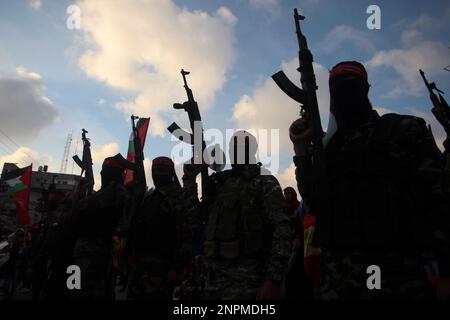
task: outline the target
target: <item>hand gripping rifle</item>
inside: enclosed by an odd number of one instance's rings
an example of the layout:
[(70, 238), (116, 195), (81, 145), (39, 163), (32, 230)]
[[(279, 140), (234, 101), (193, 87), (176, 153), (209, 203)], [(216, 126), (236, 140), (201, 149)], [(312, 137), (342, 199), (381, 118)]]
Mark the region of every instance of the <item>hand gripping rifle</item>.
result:
[[(299, 48), (299, 65), (300, 79), (302, 88), (300, 88), (290, 81), (282, 70), (272, 76), (273, 79), (282, 91), (294, 100), (301, 104), (300, 116), (306, 119), (308, 124), (312, 129), (312, 155), (314, 182), (311, 207), (311, 211), (315, 215), (317, 221), (315, 235), (315, 240), (316, 244), (323, 243), (330, 243), (332, 238), (331, 231), (331, 213), (329, 203), (329, 196), (323, 143), (322, 139), (324, 134), (321, 123), (319, 109), (316, 92), (318, 88), (313, 67), (313, 57), (308, 47), (306, 38), (303, 34), (300, 28), (300, 21), (305, 20), (304, 16), (298, 14), (297, 9), (294, 9), (294, 17)], [(297, 132), (300, 133), (303, 128), (298, 128)]]

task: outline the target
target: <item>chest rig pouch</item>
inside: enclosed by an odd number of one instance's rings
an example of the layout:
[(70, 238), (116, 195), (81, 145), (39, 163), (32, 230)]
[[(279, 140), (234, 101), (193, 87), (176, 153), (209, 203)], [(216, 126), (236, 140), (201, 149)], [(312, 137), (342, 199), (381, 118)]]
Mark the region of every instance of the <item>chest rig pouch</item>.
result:
[(239, 257), (259, 257), (264, 251), (264, 233), (267, 216), (261, 205), (262, 201), (261, 196), (262, 191), (258, 180), (259, 171), (251, 177), (246, 176), (232, 177), (227, 180), (218, 191), (218, 195), (213, 203), (209, 208), (209, 212), (205, 229), (204, 253), (207, 258), (220, 258), (230, 260), (236, 259)]

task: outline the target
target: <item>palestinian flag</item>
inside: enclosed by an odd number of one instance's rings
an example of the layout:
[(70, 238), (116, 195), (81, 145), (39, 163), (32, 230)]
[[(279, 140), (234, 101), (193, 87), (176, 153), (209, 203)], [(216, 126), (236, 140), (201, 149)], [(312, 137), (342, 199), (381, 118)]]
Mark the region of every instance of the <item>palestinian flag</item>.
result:
[(32, 169), (32, 165), (24, 168), (17, 169), (3, 174), (1, 180), (7, 183), (10, 187), (9, 191), (15, 203), (18, 217), (18, 221), (20, 225), (25, 225), (29, 224), (29, 213), (28, 215), (31, 183)]
[[(146, 137), (150, 120), (150, 118), (140, 118), (136, 124), (136, 128), (140, 142), (141, 149), (143, 149), (145, 144)], [(134, 136), (133, 131), (130, 136), (128, 149), (127, 160), (132, 163), (135, 163), (135, 155), (134, 140)], [(125, 172), (125, 176), (124, 183), (125, 185), (133, 181), (133, 171), (126, 168)]]
[(316, 217), (310, 214), (306, 214), (303, 219), (304, 239), (304, 265), (306, 273), (312, 282), (314, 287), (318, 288), (320, 283), (320, 263), (321, 249), (313, 246), (312, 244), (315, 230)]

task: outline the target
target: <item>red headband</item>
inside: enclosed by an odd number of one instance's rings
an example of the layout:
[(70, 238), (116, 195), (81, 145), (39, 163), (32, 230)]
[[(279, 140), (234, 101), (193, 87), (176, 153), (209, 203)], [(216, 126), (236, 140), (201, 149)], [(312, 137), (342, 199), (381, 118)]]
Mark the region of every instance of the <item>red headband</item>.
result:
[(285, 192), (289, 192), (294, 194), (297, 195), (297, 194), (294, 188), (290, 187), (286, 187), (283, 191)]
[(111, 168), (124, 169), (122, 165), (113, 157), (109, 157), (104, 160), (102, 167), (107, 167)]
[(330, 73), (330, 80), (334, 79), (336, 77), (344, 75), (354, 75), (359, 77), (362, 78), (367, 81), (368, 79), (367, 73), (365, 69), (356, 65), (352, 64), (342, 64), (333, 68)]
[(155, 166), (159, 165), (168, 167), (172, 169), (174, 168), (174, 164), (172, 160), (170, 158), (166, 157), (158, 157), (153, 160), (152, 165)]

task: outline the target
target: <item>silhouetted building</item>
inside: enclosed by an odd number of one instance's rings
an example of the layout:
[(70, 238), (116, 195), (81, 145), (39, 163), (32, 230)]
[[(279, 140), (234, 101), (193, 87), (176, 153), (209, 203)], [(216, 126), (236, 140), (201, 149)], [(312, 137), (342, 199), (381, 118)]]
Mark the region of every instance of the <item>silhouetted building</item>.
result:
[[(79, 180), (79, 175), (48, 172), (48, 166), (40, 166), (37, 171), (32, 171), (32, 179), (30, 197), (30, 204), (29, 209), (30, 223), (34, 224), (40, 221), (41, 217), (41, 213), (35, 208), (37, 208), (42, 197), (42, 191), (48, 189), (54, 180), (56, 191), (65, 193), (73, 191), (77, 185)], [(15, 206), (9, 194), (8, 195), (9, 186), (5, 183), (0, 183), (0, 229), (5, 228), (8, 230), (15, 230), (17, 227), (17, 219)], [(8, 172), (18, 168), (14, 163), (4, 163), (2, 173)]]

